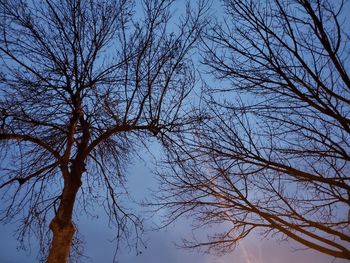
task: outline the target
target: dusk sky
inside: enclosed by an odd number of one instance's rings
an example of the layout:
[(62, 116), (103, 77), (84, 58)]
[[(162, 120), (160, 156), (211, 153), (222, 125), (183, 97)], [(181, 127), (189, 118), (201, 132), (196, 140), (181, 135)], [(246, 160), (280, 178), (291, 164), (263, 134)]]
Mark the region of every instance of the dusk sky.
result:
[[(166, 230), (152, 231), (150, 230), (144, 234), (144, 240), (146, 241), (147, 249), (142, 249), (142, 254), (136, 256), (135, 250), (126, 248), (122, 246), (118, 255), (118, 262), (123, 263), (182, 263), (186, 262), (191, 263), (294, 263), (344, 263), (349, 261), (337, 259), (308, 249), (302, 249), (302, 247), (293, 241), (284, 242), (276, 241), (274, 238), (264, 239), (258, 236), (251, 236), (245, 240), (230, 254), (219, 256), (204, 254), (197, 250), (186, 250), (177, 248), (175, 243), (181, 243), (181, 238), (188, 237), (191, 232), (191, 222), (183, 219), (170, 226)], [(78, 221), (79, 229), (85, 241), (84, 254), (88, 257), (82, 259), (82, 262), (93, 263), (111, 262), (115, 251), (115, 243), (108, 241), (113, 239), (114, 235), (113, 230), (106, 227), (107, 220), (102, 210), (99, 219), (92, 220), (88, 220), (82, 215)], [(0, 263), (29, 263), (36, 262), (37, 246), (32, 246), (32, 251), (25, 252), (21, 250), (17, 250), (18, 243), (13, 236), (13, 232), (15, 228), (15, 224), (10, 224), (0, 227)], [(130, 193), (139, 201), (150, 195), (150, 189), (156, 190), (156, 184), (150, 170), (143, 161), (137, 164), (135, 160), (135, 166), (130, 170), (129, 177)], [(145, 221), (145, 227), (149, 229), (156, 223), (160, 221), (160, 215)], [(142, 207), (138, 209), (142, 212)]]
[[(182, 218), (165, 228), (153, 230), (162, 223), (162, 216), (167, 215), (165, 210), (150, 216), (150, 207), (143, 207), (140, 203), (146, 199), (150, 199), (153, 193), (158, 187), (155, 172), (155, 159), (151, 158), (148, 153), (146, 151), (137, 153), (145, 157), (139, 161), (136, 156), (127, 168), (126, 177), (126, 185), (132, 201), (124, 201), (128, 205), (134, 209), (138, 215), (144, 216), (145, 233), (141, 236), (148, 248), (140, 248), (141, 253), (137, 256), (134, 247), (125, 247), (122, 240), (116, 258), (118, 263), (241, 263), (344, 263), (350, 261), (343, 259), (338, 259), (304, 247), (293, 240), (282, 241), (273, 236), (265, 237), (253, 233), (239, 243), (235, 250), (224, 255), (208, 254), (196, 249), (191, 250), (179, 248), (182, 238), (190, 238), (193, 228), (191, 218)], [(112, 262), (116, 246), (112, 240), (115, 238), (115, 228), (108, 228), (108, 220), (102, 207), (96, 207), (93, 212), (98, 215), (97, 219), (88, 218), (84, 213), (80, 213), (78, 220), (73, 220), (77, 225), (83, 241), (84, 255), (80, 261), (84, 263), (105, 263)], [(29, 263), (38, 262), (37, 258), (39, 247), (34, 236), (30, 237), (30, 243), (26, 250), (21, 249), (14, 233), (17, 227), (17, 223), (13, 221), (7, 224), (0, 225), (0, 263)], [(218, 18), (222, 15), (219, 1), (214, 0), (211, 10)], [(161, 158), (159, 148), (151, 144), (150, 150), (157, 158)], [(184, 0), (178, 0), (178, 11), (184, 11)], [(206, 82), (215, 85), (216, 80), (203, 75)], [(204, 228), (201, 233), (205, 238), (206, 233)], [(4, 207), (0, 199), (0, 210)], [(215, 233), (215, 228), (210, 230)]]

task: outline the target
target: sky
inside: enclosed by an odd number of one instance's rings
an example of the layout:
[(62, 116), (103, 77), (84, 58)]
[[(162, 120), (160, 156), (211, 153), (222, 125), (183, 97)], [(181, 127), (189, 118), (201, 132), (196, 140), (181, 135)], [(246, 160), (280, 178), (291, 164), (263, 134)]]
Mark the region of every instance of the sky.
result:
[[(183, 219), (165, 229), (156, 231), (146, 231), (143, 237), (146, 242), (147, 248), (142, 250), (142, 254), (136, 256), (136, 251), (122, 247), (119, 252), (117, 258), (119, 263), (182, 263), (186, 262), (195, 263), (293, 263), (309, 263), (313, 262), (322, 263), (344, 263), (349, 261), (343, 260), (335, 260), (333, 258), (311, 250), (300, 250), (301, 246), (292, 241), (284, 242), (280, 242), (272, 238), (267, 240), (257, 236), (251, 236), (238, 245), (238, 247), (231, 253), (220, 257), (213, 255), (205, 254), (197, 250), (189, 250), (179, 249), (174, 243), (179, 243), (181, 239), (188, 236), (191, 232), (191, 222)], [(99, 219), (88, 219), (82, 215), (77, 222), (85, 243), (83, 263), (100, 263), (111, 262), (115, 251), (115, 243), (111, 242), (114, 236), (113, 229), (108, 228), (107, 224), (107, 220), (103, 213), (96, 210), (100, 215)], [(37, 262), (36, 258), (38, 249), (34, 241), (30, 251), (17, 250), (18, 243), (13, 235), (16, 225), (11, 223), (10, 225), (0, 225), (0, 263), (28, 263)], [(152, 165), (149, 159), (147, 158), (142, 161), (135, 160), (135, 164), (128, 170), (128, 186), (136, 201), (140, 201), (144, 198), (150, 195), (152, 189), (156, 189), (155, 177), (152, 174)], [(158, 215), (145, 222), (145, 228), (148, 229), (153, 225), (160, 220), (160, 215)], [(144, 208), (135, 206), (141, 212)]]
[[(343, 260), (336, 260), (333, 258), (315, 251), (302, 249), (301, 246), (292, 241), (284, 242), (279, 242), (272, 238), (267, 239), (262, 239), (258, 236), (251, 236), (246, 239), (231, 253), (220, 257), (213, 255), (204, 254), (196, 250), (188, 250), (180, 249), (175, 246), (174, 242), (179, 242), (191, 232), (191, 222), (185, 219), (181, 219), (166, 229), (155, 231), (147, 231), (143, 237), (147, 245), (147, 249), (142, 250), (142, 254), (136, 255), (136, 251), (122, 248), (119, 252), (117, 258), (119, 263), (145, 263), (149, 262), (156, 263), (181, 263), (185, 262), (196, 263), (293, 263), (308, 263), (312, 262), (323, 263), (344, 263), (349, 261)], [(85, 263), (98, 263), (111, 262), (115, 251), (115, 244), (110, 241), (114, 236), (113, 230), (107, 227), (107, 219), (101, 211), (100, 219), (86, 219), (83, 215), (77, 223), (85, 241), (84, 251), (86, 256), (81, 261)], [(13, 234), (17, 224), (12, 223), (7, 225), (0, 225), (0, 263), (28, 263), (37, 262), (36, 258), (38, 249), (34, 241), (29, 251), (24, 251), (16, 248), (19, 244)], [(156, 185), (150, 162), (146, 160), (137, 162), (128, 170), (128, 183), (129, 189), (135, 199), (140, 201), (151, 194), (150, 189), (156, 190)], [(146, 229), (150, 229), (152, 225), (160, 220), (159, 215), (145, 222)], [(142, 214), (142, 207), (136, 207)]]

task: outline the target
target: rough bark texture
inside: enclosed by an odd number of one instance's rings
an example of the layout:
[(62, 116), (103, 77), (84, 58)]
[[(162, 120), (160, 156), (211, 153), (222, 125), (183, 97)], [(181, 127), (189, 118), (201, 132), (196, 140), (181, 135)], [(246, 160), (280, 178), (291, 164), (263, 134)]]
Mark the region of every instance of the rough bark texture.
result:
[(76, 195), (80, 188), (81, 184), (81, 174), (69, 174), (69, 176), (65, 178), (65, 184), (62, 195), (60, 205), (58, 209), (57, 213), (53, 219), (50, 224), (50, 228), (53, 234), (53, 237), (47, 261), (47, 263), (66, 263), (69, 255), (72, 241), (75, 231), (72, 221), (72, 214)]

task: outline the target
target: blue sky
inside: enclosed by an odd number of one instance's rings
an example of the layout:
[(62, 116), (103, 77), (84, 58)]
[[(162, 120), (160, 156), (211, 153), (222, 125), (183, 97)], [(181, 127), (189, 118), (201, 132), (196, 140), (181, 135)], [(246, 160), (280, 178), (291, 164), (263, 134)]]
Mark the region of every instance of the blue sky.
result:
[[(279, 242), (271, 238), (267, 240), (257, 236), (252, 236), (244, 241), (230, 254), (220, 257), (204, 254), (196, 250), (187, 250), (179, 249), (175, 246), (174, 242), (180, 242), (182, 237), (188, 237), (191, 233), (191, 222), (183, 219), (165, 229), (157, 231), (147, 231), (144, 236), (147, 245), (147, 249), (143, 249), (141, 255), (136, 255), (135, 250), (129, 249), (122, 246), (118, 255), (118, 262), (123, 263), (182, 263), (186, 262), (195, 263), (293, 263), (308, 263), (312, 262), (323, 263), (344, 263), (348, 261), (344, 260), (337, 260), (333, 261), (333, 258), (310, 250), (300, 250), (301, 246), (292, 241), (286, 242)], [(115, 249), (115, 244), (111, 241), (114, 236), (113, 229), (107, 227), (107, 219), (103, 212), (95, 211), (100, 214), (99, 219), (87, 219), (83, 214), (76, 223), (79, 225), (79, 230), (82, 234), (85, 244), (84, 251), (87, 258), (83, 258), (81, 262), (92, 263), (97, 263), (112, 262)], [(28, 263), (37, 262), (36, 257), (38, 249), (34, 241), (30, 251), (17, 250), (18, 243), (13, 236), (13, 232), (16, 228), (16, 224), (9, 224), (11, 225), (0, 226), (0, 263)], [(151, 189), (156, 190), (155, 178), (152, 174), (152, 161), (146, 157), (144, 161), (135, 161), (135, 164), (128, 170), (128, 183), (130, 192), (137, 201), (149, 196)], [(149, 229), (156, 223), (160, 221), (160, 214), (145, 222), (145, 227)], [(137, 210), (141, 211), (145, 209), (138, 206)]]
[[(185, 262), (196, 263), (276, 263), (307, 263), (311, 262), (324, 263), (339, 263), (348, 262), (345, 260), (335, 260), (331, 257), (309, 250), (301, 250), (299, 245), (293, 242), (278, 242), (271, 238), (267, 240), (263, 240), (259, 237), (255, 236), (250, 237), (239, 245), (235, 251), (222, 257), (218, 257), (211, 255), (203, 254), (195, 250), (190, 251), (176, 248), (173, 242), (180, 242), (182, 237), (188, 236), (191, 231), (190, 221), (183, 219), (165, 229), (157, 231), (147, 231), (144, 236), (147, 245), (147, 249), (142, 250), (142, 254), (137, 256), (134, 250), (125, 249), (122, 247), (118, 256), (119, 262), (124, 263), (143, 263), (147, 262), (158, 263), (181, 263)], [(102, 212), (97, 211), (101, 216), (96, 220), (86, 219), (83, 214), (77, 223), (85, 241), (85, 247), (84, 251), (87, 257), (82, 259), (82, 262), (98, 263), (111, 262), (113, 257), (115, 246), (110, 240), (114, 237), (113, 230), (107, 227), (107, 219)], [(0, 263), (29, 263), (36, 262), (36, 257), (38, 249), (34, 241), (30, 251), (17, 250), (18, 243), (13, 235), (16, 228), (16, 223), (5, 225), (0, 225)], [(133, 197), (138, 201), (150, 195), (150, 189), (156, 190), (156, 185), (154, 177), (152, 174), (152, 165), (146, 157), (144, 161), (135, 161), (135, 164), (129, 169), (127, 178), (130, 192)], [(159, 214), (153, 218), (146, 221), (146, 229), (151, 227), (155, 222), (160, 222)], [(214, 7), (217, 8), (218, 1), (213, 0)], [(143, 207), (137, 207), (137, 209), (141, 214)], [(179, 4), (178, 8), (181, 12), (182, 4)], [(182, 0), (178, 3), (183, 3)]]

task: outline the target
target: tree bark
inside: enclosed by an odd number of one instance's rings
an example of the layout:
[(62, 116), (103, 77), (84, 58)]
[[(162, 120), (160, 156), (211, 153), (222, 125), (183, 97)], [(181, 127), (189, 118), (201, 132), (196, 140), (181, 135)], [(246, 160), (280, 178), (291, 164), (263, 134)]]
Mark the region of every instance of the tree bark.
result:
[(52, 240), (48, 258), (46, 263), (66, 263), (69, 255), (72, 242), (75, 230), (72, 220), (72, 216), (75, 199), (81, 185), (81, 173), (70, 173), (65, 179), (64, 188), (62, 193), (61, 200), (59, 207), (55, 216), (52, 220), (50, 224), (50, 228), (53, 234), (53, 238)]

